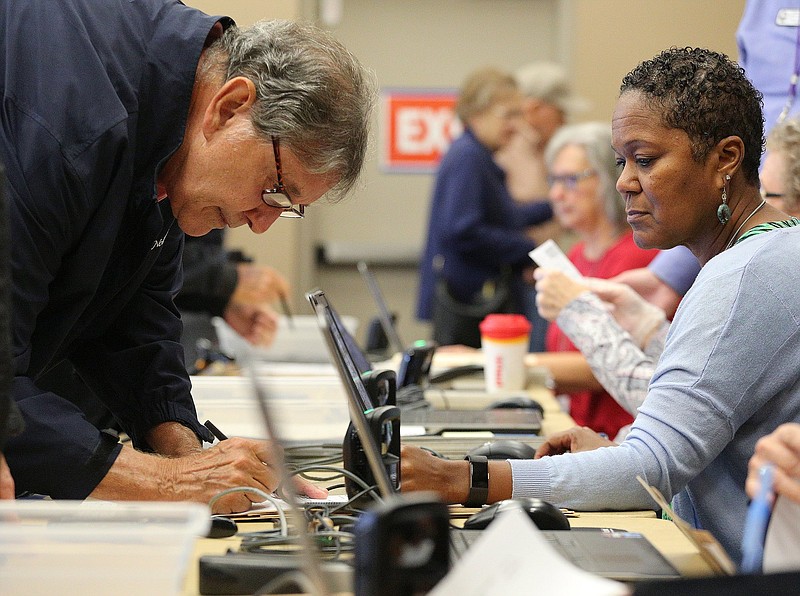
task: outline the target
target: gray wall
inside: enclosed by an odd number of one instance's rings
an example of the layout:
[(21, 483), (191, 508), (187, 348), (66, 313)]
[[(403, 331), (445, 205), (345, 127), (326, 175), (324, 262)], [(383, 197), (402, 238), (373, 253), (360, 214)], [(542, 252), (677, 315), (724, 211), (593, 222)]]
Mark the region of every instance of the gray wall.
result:
[[(512, 69), (534, 59), (566, 60), (559, 50), (559, 2), (555, 0), (406, 0), (399, 1), (344, 0), (343, 19), (331, 30), (375, 73), (380, 88), (457, 88), (468, 73), (478, 67), (494, 65)], [(314, 210), (314, 218), (319, 217), (319, 242), (356, 243), (355, 251), (369, 260), (377, 244), (406, 253), (420, 252), (424, 244), (433, 174), (382, 173), (378, 164), (380, 136), (376, 135), (372, 156), (365, 171), (363, 186), (348, 199), (334, 208)], [(374, 271), (392, 309), (398, 312), (402, 337), (407, 341), (429, 337), (429, 328), (414, 321), (413, 308), (417, 285), (417, 268), (387, 267)], [(362, 283), (352, 268), (342, 267), (318, 269), (319, 283), (332, 297), (341, 296), (339, 310), (350, 310), (364, 322), (375, 312), (364, 292)]]

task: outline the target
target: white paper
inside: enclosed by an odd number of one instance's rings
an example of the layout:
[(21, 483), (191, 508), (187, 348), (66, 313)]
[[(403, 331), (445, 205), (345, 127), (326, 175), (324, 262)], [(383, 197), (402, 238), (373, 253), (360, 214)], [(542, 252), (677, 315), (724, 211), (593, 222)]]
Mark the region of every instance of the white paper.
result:
[(401, 423), (400, 430), (401, 437), (425, 436), (426, 430), (424, 426), (420, 425), (407, 425)]
[[(348, 495), (330, 495), (325, 499), (314, 499), (303, 496), (298, 496), (298, 503), (303, 506), (328, 505), (339, 505), (348, 502)], [(271, 502), (266, 500), (262, 502), (253, 503), (250, 509), (242, 513), (276, 511), (276, 506)], [(277, 497), (275, 500), (280, 504), (283, 509), (288, 509), (288, 503)]]
[(576, 280), (580, 280), (583, 278), (574, 265), (552, 239), (548, 239), (533, 250), (528, 253), (530, 257), (539, 267), (557, 270)]
[(800, 569), (800, 504), (786, 498), (780, 497), (775, 503), (765, 541), (763, 564), (764, 572), (771, 572), (794, 571)]
[(625, 584), (604, 578), (580, 569), (562, 557), (547, 541), (525, 513), (516, 509), (503, 513), (484, 531), (484, 535), (476, 541), (457, 563), (447, 576), (430, 592), (431, 596), (506, 596), (512, 594), (534, 594), (541, 596), (598, 595), (627, 595), (629, 591)]

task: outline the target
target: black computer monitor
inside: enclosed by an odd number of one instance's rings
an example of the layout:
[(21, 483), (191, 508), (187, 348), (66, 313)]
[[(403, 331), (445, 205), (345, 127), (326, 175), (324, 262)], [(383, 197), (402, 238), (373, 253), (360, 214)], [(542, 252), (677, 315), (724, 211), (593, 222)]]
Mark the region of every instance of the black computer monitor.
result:
[[(355, 428), (369, 470), (382, 496), (387, 497), (396, 492), (400, 485), (399, 430), (399, 410), (390, 418), (375, 418), (376, 413), (384, 408), (375, 408), (362, 377), (362, 373), (347, 346), (346, 337), (350, 335), (344, 329), (322, 290), (317, 290), (307, 294), (308, 299), (315, 311), (333, 360), (345, 388), (348, 401), (352, 426)], [(351, 437), (350, 428), (344, 442)], [(353, 489), (348, 486), (348, 494)]]

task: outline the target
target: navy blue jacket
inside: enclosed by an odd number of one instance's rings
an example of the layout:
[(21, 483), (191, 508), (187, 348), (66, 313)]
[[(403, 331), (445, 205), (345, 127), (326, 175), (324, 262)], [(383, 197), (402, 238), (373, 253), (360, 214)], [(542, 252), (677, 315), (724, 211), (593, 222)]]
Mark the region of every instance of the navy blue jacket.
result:
[(6, 455), (18, 489), (64, 498), (85, 498), (112, 466), (120, 447), (95, 429), (69, 401), (37, 386), (37, 379), (66, 358), (113, 413), (138, 448), (148, 449), (144, 436), (155, 424), (177, 420), (205, 439), (212, 439), (197, 420), (179, 339), (182, 325), (172, 299), (180, 285), (180, 259), (184, 235), (175, 222), (167, 200), (156, 202), (156, 173), (182, 141), (197, 64), (208, 32), (218, 20), (172, 0), (3, 0), (0, 6), (2, 104), (0, 114), (0, 156), (7, 169), (12, 244), (14, 397), (25, 420), (25, 432), (7, 442)]
[(493, 161), (491, 152), (477, 140), (468, 127), (463, 134), (454, 141), (440, 163), (434, 189), (429, 220), (427, 243), (420, 269), (420, 285), (417, 309), (417, 317), (425, 321), (431, 318), (436, 279), (435, 263), (438, 259), (443, 265), (440, 276), (447, 281), (453, 294), (466, 303), (481, 289), (487, 280), (496, 279), (505, 267), (510, 266), (518, 271), (524, 266), (533, 264), (527, 254), (536, 244), (525, 234), (525, 227), (548, 220), (552, 214), (549, 203), (535, 203), (519, 204), (510, 196), (506, 187), (504, 171)]

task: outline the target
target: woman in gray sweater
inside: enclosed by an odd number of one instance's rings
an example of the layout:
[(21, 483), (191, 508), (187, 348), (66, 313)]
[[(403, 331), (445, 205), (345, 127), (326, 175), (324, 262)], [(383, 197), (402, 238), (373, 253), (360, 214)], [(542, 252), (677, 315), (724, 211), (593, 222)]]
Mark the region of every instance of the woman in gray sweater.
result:
[[(636, 480), (637, 474), (664, 494), (681, 517), (715, 535), (734, 560), (739, 560), (747, 499), (744, 489), (748, 461), (758, 438), (773, 431), (780, 424), (800, 417), (800, 285), (796, 281), (796, 265), (800, 260), (800, 230), (787, 215), (764, 202), (759, 193), (758, 169), (763, 141), (762, 98), (735, 63), (714, 51), (674, 47), (641, 64), (624, 78), (612, 121), (613, 143), (621, 172), (616, 186), (625, 201), (627, 217), (638, 246), (652, 249), (686, 245), (704, 267), (677, 312), (646, 397), (628, 437), (618, 446), (529, 460), (495, 461), (488, 464), (488, 501), (532, 495), (577, 510), (652, 508), (653, 502)], [(474, 502), (470, 493), (486, 479), (477, 477), (485, 467), (469, 461), (445, 461), (409, 447), (403, 450), (402, 490), (437, 490), (448, 502)]]

